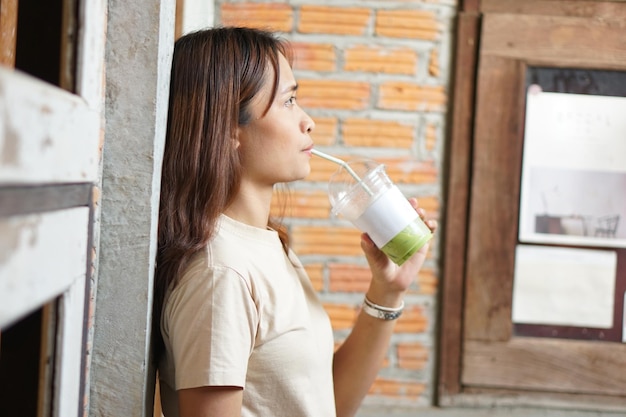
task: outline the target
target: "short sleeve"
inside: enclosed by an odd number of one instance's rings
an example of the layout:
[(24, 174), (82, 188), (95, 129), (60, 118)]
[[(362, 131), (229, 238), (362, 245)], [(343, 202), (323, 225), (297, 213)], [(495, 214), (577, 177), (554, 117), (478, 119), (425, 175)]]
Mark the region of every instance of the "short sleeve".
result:
[(165, 309), (168, 337), (174, 362), (176, 390), (202, 386), (235, 386), (244, 387), (249, 357), (253, 349), (258, 325), (258, 314), (249, 283), (240, 275), (231, 269), (223, 267), (204, 268), (189, 272), (170, 295)]

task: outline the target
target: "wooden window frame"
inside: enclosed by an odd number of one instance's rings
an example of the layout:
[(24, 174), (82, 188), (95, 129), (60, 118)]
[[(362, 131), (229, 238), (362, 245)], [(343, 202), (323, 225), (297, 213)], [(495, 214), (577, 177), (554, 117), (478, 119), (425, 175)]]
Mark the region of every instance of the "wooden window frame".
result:
[[(519, 375), (506, 374), (506, 364), (525, 360), (531, 365), (538, 357), (567, 358), (572, 367), (588, 371), (597, 376), (626, 366), (625, 345), (617, 343), (606, 344), (543, 338), (517, 338), (512, 334), (511, 315), (511, 297), (515, 247), (517, 240), (517, 223), (524, 119), (525, 73), (528, 66), (563, 67), (626, 71), (626, 52), (621, 41), (615, 37), (615, 27), (624, 21), (625, 5), (609, 1), (544, 1), (484, 0), (480, 3), (469, 1), (458, 17), (454, 99), (449, 154), (449, 182), (444, 244), (446, 256), (444, 260), (439, 364), (438, 403), (443, 406), (545, 405), (579, 409), (626, 410), (622, 387), (609, 388), (606, 380), (576, 381), (587, 393), (576, 393), (559, 385), (546, 389), (532, 384), (541, 376), (549, 376), (556, 368), (535, 369), (539, 374), (526, 377), (524, 390), (519, 388)], [(585, 27), (593, 26), (592, 35), (581, 39), (566, 36), (568, 28)], [(552, 27), (555, 18), (566, 25), (565, 32), (533, 30)], [(518, 87), (509, 94), (489, 95), (483, 87), (488, 84), (493, 88), (511, 92), (511, 86)], [(495, 131), (489, 119), (506, 119)], [(593, 360), (599, 357), (607, 359), (600, 364)], [(549, 36), (553, 43), (541, 42)]]
[[(65, 6), (78, 7), (69, 14), (78, 16), (78, 24), (67, 23), (79, 28), (77, 33), (66, 33), (61, 36), (73, 45), (63, 45), (62, 50), (72, 62), (71, 75), (63, 74), (59, 84), (70, 92), (13, 69), (14, 53), (3, 59), (0, 71), (0, 147), (5, 153), (0, 160), (0, 223), (4, 229), (15, 232), (13, 252), (0, 271), (0, 328), (7, 326), (56, 298), (58, 308), (53, 388), (50, 409), (43, 411), (48, 415), (69, 417), (82, 415), (85, 379), (85, 319), (89, 284), (93, 272), (91, 253), (96, 244), (92, 230), (96, 215), (93, 190), (98, 184), (100, 175), (103, 99), (104, 54), (107, 4), (105, 0), (79, 0)], [(36, 257), (54, 247), (54, 236), (64, 236), (59, 241), (67, 245), (62, 257), (47, 257), (44, 264), (38, 266)], [(14, 31), (2, 36), (2, 45), (15, 45)], [(3, 11), (9, 10), (5, 5), (18, 6), (14, 0), (3, 0)], [(16, 25), (15, 16), (1, 16)], [(23, 241), (29, 236), (41, 237), (30, 242)], [(22, 226), (24, 221), (32, 223), (29, 230)], [(10, 244), (5, 234), (3, 244)], [(64, 229), (58, 231), (60, 220)], [(31, 262), (21, 261), (30, 256)]]

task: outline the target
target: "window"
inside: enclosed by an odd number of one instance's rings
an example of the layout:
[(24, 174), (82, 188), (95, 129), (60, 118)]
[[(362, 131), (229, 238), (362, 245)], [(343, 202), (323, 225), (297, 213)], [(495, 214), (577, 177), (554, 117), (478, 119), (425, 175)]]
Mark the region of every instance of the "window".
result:
[[(615, 246), (616, 239), (598, 235), (587, 236), (581, 218), (599, 219), (604, 214), (597, 203), (582, 214), (551, 206), (548, 220), (539, 215), (537, 229), (542, 237), (534, 242), (542, 257), (559, 255), (547, 264), (558, 265), (563, 254), (552, 251), (557, 237), (570, 258), (581, 253), (612, 267), (614, 282), (605, 287), (601, 295), (615, 293), (615, 299), (601, 298), (606, 304), (584, 318), (558, 325), (562, 315), (555, 314), (538, 322), (530, 313), (536, 312), (540, 299), (528, 297), (522, 300), (527, 309), (521, 312), (514, 310), (514, 278), (524, 262), (537, 259), (536, 252), (515, 250), (530, 240), (519, 235), (522, 198), (522, 180), (526, 116), (530, 105), (526, 95), (530, 85), (548, 92), (585, 93), (578, 88), (592, 81), (607, 85), (613, 94), (623, 82), (610, 84), (615, 75), (622, 81), (626, 70), (626, 55), (617, 53), (623, 45), (622, 21), (626, 16), (626, 3), (605, 1), (587, 1), (582, 9), (577, 1), (545, 1), (521, 2), (497, 0), (482, 0), (479, 13), (464, 13), (460, 16), (456, 98), (451, 149), (452, 160), (446, 236), (446, 255), (444, 278), (441, 366), (439, 402), (443, 405), (538, 405), (566, 408), (626, 410), (624, 369), (626, 346), (623, 342), (624, 283), (626, 279), (626, 249)], [(576, 240), (568, 233), (550, 231), (554, 217), (578, 228)], [(623, 184), (623, 175), (606, 175), (601, 172), (589, 176)], [(571, 76), (581, 82), (568, 82), (569, 88), (562, 87)], [(540, 212), (526, 209), (532, 219)], [(578, 290), (577, 297), (592, 299)], [(550, 184), (545, 174), (541, 186)], [(603, 203), (602, 208), (609, 210), (613, 205)], [(595, 274), (599, 282), (605, 275)], [(540, 203), (540, 192), (534, 198)], [(598, 255), (608, 255), (608, 261)]]
[[(29, 382), (25, 382), (30, 394), (33, 386), (39, 387), (30, 398), (37, 398), (36, 406), (14, 415), (78, 416), (81, 409), (82, 395), (86, 295), (92, 272), (90, 253), (94, 243), (92, 228), (95, 216), (92, 191), (99, 181), (103, 69), (106, 1), (92, 1), (0, 0), (2, 64), (0, 71), (0, 196), (0, 311), (0, 362), (14, 372), (1, 373), (2, 382), (31, 366)], [(4, 398), (9, 403), (16, 398)]]

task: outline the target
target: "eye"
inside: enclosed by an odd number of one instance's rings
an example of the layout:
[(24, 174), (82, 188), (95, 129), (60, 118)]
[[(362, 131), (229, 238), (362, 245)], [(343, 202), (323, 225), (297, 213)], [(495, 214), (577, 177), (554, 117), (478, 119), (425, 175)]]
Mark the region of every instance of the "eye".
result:
[(296, 98), (295, 96), (292, 96), (285, 102), (285, 106), (290, 107), (296, 104)]

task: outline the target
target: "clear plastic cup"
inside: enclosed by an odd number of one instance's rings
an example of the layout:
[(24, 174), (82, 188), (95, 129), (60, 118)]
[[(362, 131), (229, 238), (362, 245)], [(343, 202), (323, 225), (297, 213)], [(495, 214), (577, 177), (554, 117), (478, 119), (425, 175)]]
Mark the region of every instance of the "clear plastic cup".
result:
[(351, 222), (360, 230), (368, 234), (374, 243), (396, 264), (401, 265), (432, 238), (432, 232), (419, 216), (398, 187), (394, 185), (385, 172), (384, 166), (371, 160), (360, 160), (347, 163), (352, 173), (342, 166), (332, 175), (329, 181), (329, 198), (332, 208), (332, 215), (343, 217)]

